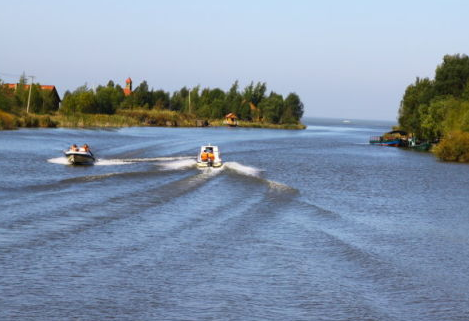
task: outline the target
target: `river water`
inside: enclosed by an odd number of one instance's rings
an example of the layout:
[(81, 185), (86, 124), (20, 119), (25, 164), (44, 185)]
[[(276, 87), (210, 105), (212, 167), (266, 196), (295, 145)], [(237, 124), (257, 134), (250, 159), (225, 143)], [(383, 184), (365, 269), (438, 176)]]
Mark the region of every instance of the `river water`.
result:
[[(368, 137), (390, 130), (387, 123), (309, 119), (306, 131), (232, 128), (128, 128), (112, 130), (46, 129), (27, 129), (0, 132), (0, 320), (403, 320), (469, 320), (469, 165), (438, 162), (431, 154), (367, 145)], [(99, 160), (94, 166), (67, 166), (61, 152), (72, 144), (88, 143)], [(195, 167), (195, 156), (201, 144), (219, 145), (224, 163), (223, 169), (200, 170)]]

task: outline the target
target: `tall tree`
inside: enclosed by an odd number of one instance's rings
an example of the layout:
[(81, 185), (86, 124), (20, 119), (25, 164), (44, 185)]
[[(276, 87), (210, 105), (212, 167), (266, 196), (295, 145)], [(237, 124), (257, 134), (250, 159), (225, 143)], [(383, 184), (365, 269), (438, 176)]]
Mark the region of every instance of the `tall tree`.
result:
[(304, 106), (299, 97), (296, 93), (290, 93), (285, 99), (284, 105), (284, 109), (283, 113), (281, 117), (281, 122), (284, 123), (295, 123), (299, 122), (304, 112)]
[(443, 95), (451, 95), (455, 97), (460, 97), (464, 90), (469, 78), (469, 57), (466, 55), (455, 54), (457, 55), (445, 55), (443, 59), (443, 63), (436, 68), (435, 79), (434, 83), (436, 95), (442, 96)]
[(153, 92), (153, 100), (155, 104), (155, 108), (160, 109), (169, 109), (170, 103), (170, 94), (166, 92), (163, 90), (157, 90)]
[(273, 92), (267, 97), (268, 98), (263, 99), (259, 105), (259, 108), (262, 115), (263, 120), (270, 123), (279, 123), (284, 109), (284, 100), (282, 96)]
[(420, 132), (420, 120), (419, 105), (428, 105), (434, 96), (434, 82), (427, 78), (421, 79), (417, 78), (414, 84), (412, 84), (407, 87), (400, 105), (398, 122), (404, 130), (415, 133)]
[(144, 80), (133, 92), (134, 99), (135, 99), (134, 103), (139, 107), (144, 107), (148, 109), (152, 108), (154, 106), (153, 95), (151, 91), (149, 90), (147, 82)]

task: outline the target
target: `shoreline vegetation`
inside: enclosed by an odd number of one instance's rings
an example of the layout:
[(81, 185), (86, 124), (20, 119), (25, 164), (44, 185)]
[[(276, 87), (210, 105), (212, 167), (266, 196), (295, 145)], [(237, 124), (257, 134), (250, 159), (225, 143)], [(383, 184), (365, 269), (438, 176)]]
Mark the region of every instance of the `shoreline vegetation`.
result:
[[(272, 91), (268, 95), (266, 83), (251, 83), (241, 91), (237, 80), (227, 92), (217, 88), (213, 89), (196, 87), (191, 89), (185, 87), (172, 93), (148, 88), (148, 84), (144, 81), (133, 90), (131, 78), (127, 78), (125, 89), (111, 81), (105, 86), (98, 86), (95, 90), (84, 85), (71, 92), (66, 90), (61, 104), (52, 100), (51, 93), (41, 88), (54, 86), (41, 86), (40, 84), (26, 85), (26, 76), (22, 75), (18, 84), (6, 84), (0, 81), (0, 129), (7, 129), (43, 127), (74, 127), (78, 128), (103, 127), (155, 126), (166, 127), (191, 127), (224, 126), (225, 114), (236, 113), (238, 126), (242, 127), (284, 129), (302, 129), (307, 128), (300, 121), (305, 107), (296, 93), (290, 93), (286, 98)], [(25, 112), (28, 108), (30, 113)]]
[[(135, 109), (132, 113), (121, 113), (113, 115), (101, 114), (84, 114), (64, 115), (58, 114), (52, 115), (26, 114), (22, 116), (18, 116), (0, 111), (0, 130), (12, 130), (22, 128), (110, 128), (135, 127), (226, 127), (224, 119), (202, 120), (194, 120), (193, 116), (186, 114), (180, 114), (176, 112), (154, 111), (148, 111), (139, 109)], [(303, 123), (276, 124), (252, 121), (239, 121), (237, 127), (254, 128), (281, 129), (299, 130), (307, 128)], [(201, 121), (205, 125), (200, 125)]]
[(469, 163), (469, 57), (463, 53), (453, 55), (445, 55), (441, 64), (437, 66), (434, 79), (424, 78), (416, 78), (415, 82), (407, 87), (400, 104), (398, 120), (398, 126), (392, 129), (405, 131), (409, 133), (419, 141), (423, 143), (432, 145), (431, 152), (442, 161), (460, 162)]

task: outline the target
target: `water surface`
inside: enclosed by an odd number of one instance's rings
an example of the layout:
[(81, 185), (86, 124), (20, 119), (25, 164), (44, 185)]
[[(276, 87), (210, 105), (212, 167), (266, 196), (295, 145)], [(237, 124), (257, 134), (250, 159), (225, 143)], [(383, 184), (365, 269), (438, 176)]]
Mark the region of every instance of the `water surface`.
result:
[[(430, 154), (367, 145), (368, 137), (388, 130), (391, 124), (359, 121), (309, 120), (307, 129), (302, 131), (232, 128), (128, 128), (112, 130), (46, 129), (26, 129), (0, 132), (0, 320), (7, 320), (416, 320), (468, 320), (469, 312), (469, 174), (469, 166), (439, 162)], [(95, 166), (68, 166), (61, 152), (73, 143), (88, 143), (99, 159)], [(225, 165), (221, 170), (200, 170), (195, 167), (195, 156), (201, 144), (219, 145)]]

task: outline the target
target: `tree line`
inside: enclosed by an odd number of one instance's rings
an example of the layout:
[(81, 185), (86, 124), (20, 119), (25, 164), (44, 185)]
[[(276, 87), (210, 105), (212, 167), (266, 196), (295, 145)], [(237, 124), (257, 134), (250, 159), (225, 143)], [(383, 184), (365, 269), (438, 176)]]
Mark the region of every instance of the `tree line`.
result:
[(401, 128), (414, 133), (422, 140), (437, 141), (446, 136), (456, 132), (469, 132), (469, 56), (462, 54), (444, 56), (443, 61), (436, 69), (434, 79), (424, 78), (417, 78), (415, 82), (407, 87), (400, 105), (398, 121)]
[[(125, 95), (122, 87), (111, 80), (105, 86), (100, 85), (93, 89), (84, 84), (73, 91), (66, 91), (59, 109), (52, 104), (50, 91), (42, 90), (40, 84), (33, 84), (31, 88), (30, 107), (30, 112), (38, 114), (52, 114), (57, 112), (64, 115), (81, 114), (114, 114), (121, 110), (141, 109), (146, 110), (169, 110), (187, 114), (206, 119), (220, 119), (229, 113), (236, 113), (240, 120), (255, 121), (261, 121), (276, 124), (287, 124), (298, 123), (303, 115), (304, 107), (297, 93), (291, 93), (285, 97), (272, 91), (268, 94), (266, 83), (251, 83), (241, 90), (237, 80), (227, 92), (219, 88), (202, 88), (198, 86), (191, 88), (184, 87), (171, 93), (163, 90), (156, 90), (150, 89), (146, 81), (142, 81), (129, 95)], [(25, 111), (29, 93), (26, 76), (24, 74), (20, 79), (16, 90), (9, 88), (0, 80), (0, 109), (17, 115)]]
[(251, 83), (242, 90), (239, 89), (239, 85), (237, 81), (226, 92), (219, 88), (202, 88), (198, 86), (191, 88), (184, 87), (172, 93), (162, 90), (156, 90), (150, 89), (146, 81), (141, 82), (130, 95), (125, 96), (121, 85), (116, 85), (110, 80), (106, 86), (99, 86), (95, 89), (88, 88), (85, 84), (72, 92), (67, 91), (64, 96), (60, 112), (65, 113), (92, 113), (113, 114), (120, 110), (139, 108), (149, 110), (169, 110), (194, 115), (201, 118), (212, 119), (219, 119), (230, 113), (236, 113), (241, 120), (256, 121), (263, 121), (276, 124), (298, 123), (303, 114), (304, 106), (297, 94), (291, 93), (285, 98), (281, 95), (274, 92), (267, 93), (267, 87), (265, 83)]

